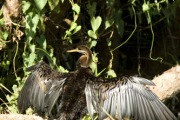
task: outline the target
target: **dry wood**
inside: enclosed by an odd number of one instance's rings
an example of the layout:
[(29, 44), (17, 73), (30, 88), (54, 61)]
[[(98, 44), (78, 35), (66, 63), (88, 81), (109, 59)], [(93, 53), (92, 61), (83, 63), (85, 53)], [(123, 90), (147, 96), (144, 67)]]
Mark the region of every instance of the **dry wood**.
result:
[[(161, 99), (159, 100), (165, 101), (167, 99), (171, 98), (175, 98), (178, 93), (180, 93), (180, 65), (176, 65), (176, 66), (166, 71), (161, 75), (158, 76), (153, 79), (153, 82), (157, 85), (149, 88)], [(180, 101), (180, 98), (178, 98), (179, 99)]]

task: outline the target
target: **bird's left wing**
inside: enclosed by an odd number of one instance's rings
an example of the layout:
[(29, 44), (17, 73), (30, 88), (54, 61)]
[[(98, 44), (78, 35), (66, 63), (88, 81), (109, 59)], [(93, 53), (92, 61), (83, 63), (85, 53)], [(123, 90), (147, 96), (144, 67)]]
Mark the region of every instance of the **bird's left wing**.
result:
[(42, 113), (46, 112), (50, 115), (53, 108), (57, 100), (61, 94), (63, 90), (63, 86), (65, 82), (66, 78), (61, 77), (61, 74), (55, 71), (49, 67), (46, 63), (42, 62), (40, 62), (34, 67), (32, 72), (28, 78), (27, 79), (19, 95), (18, 100), (18, 108), (20, 112), (21, 113), (25, 113), (25, 110), (30, 106), (35, 107), (36, 111)]
[(154, 83), (144, 78), (138, 77), (123, 77), (122, 79), (112, 80), (114, 81), (110, 80), (110, 81), (97, 78), (93, 80), (88, 80), (86, 86), (85, 90), (87, 106), (89, 113), (92, 117), (94, 113), (98, 113), (98, 118), (101, 120), (109, 116), (117, 119), (120, 120), (124, 118), (132, 118), (136, 120), (177, 120), (177, 119), (173, 114), (158, 98), (153, 92), (148, 89), (145, 85), (154, 85)]

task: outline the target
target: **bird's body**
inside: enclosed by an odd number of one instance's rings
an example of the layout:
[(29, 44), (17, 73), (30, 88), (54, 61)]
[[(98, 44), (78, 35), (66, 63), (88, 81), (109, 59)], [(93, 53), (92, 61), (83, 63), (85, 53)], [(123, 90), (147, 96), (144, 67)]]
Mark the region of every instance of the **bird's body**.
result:
[(31, 74), (28, 78), (23, 87), (18, 99), (18, 108), (21, 113), (24, 113), (29, 106), (34, 106), (38, 114), (43, 114), (47, 113), (50, 118), (58, 118), (61, 120), (74, 120), (81, 119), (88, 111), (91, 117), (92, 117), (94, 113), (98, 113), (98, 119), (102, 120), (109, 116), (114, 118), (120, 120), (124, 118), (131, 118), (137, 120), (178, 120), (169, 109), (159, 100), (157, 96), (148, 89), (145, 85), (154, 85), (154, 83), (144, 78), (132, 76), (130, 77), (120, 77), (111, 79), (107, 79), (94, 76), (91, 71), (89, 67), (88, 67), (92, 59), (91, 52), (86, 46), (80, 46), (75, 50), (71, 50), (68, 52), (78, 52), (83, 54), (78, 61), (77, 70), (73, 72), (67, 73), (61, 73), (57, 72), (49, 67), (46, 63), (42, 62), (38, 63), (35, 67)]
[(85, 96), (84, 89), (85, 89), (86, 81), (85, 81), (90, 74), (88, 69), (79, 69), (79, 70), (75, 72), (65, 73), (63, 74), (53, 70), (47, 64), (43, 62), (39, 62), (35, 67), (25, 84), (18, 99), (18, 108), (21, 113), (24, 113), (26, 109), (30, 106), (36, 107), (35, 108), (36, 112), (39, 114), (43, 116), (44, 116), (46, 112), (52, 118), (56, 118), (60, 117), (61, 119), (62, 120), (76, 120), (83, 117), (87, 112)]

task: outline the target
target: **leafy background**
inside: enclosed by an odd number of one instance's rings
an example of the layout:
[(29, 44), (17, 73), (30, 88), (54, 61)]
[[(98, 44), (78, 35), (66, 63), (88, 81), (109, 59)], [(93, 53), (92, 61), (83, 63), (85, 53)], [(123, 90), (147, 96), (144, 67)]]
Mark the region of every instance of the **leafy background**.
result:
[(156, 75), (160, 74), (165, 70), (170, 68), (180, 62), (180, 34), (180, 19), (178, 11), (180, 10), (180, 1), (164, 0), (97, 0), (15, 0), (6, 0), (0, 2), (1, 9), (0, 14), (0, 91), (0, 109), (1, 113), (18, 113), (17, 106), (17, 99), (19, 92), (23, 85), (29, 73), (26, 68), (35, 64), (39, 61), (43, 60), (51, 65), (55, 69), (62, 72), (66, 72), (74, 70), (78, 54), (72, 55), (67, 54), (66, 50), (71, 49), (80, 44), (84, 44), (89, 46), (93, 52), (93, 63), (90, 65), (93, 71), (96, 76), (113, 77), (123, 75), (136, 74), (151, 79)]

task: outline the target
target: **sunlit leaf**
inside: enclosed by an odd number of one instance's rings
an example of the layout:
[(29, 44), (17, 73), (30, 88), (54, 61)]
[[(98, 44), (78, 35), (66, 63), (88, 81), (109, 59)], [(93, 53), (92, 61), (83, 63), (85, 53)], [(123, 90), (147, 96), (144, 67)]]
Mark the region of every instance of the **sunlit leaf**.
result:
[(91, 69), (93, 73), (96, 73), (97, 65), (95, 62), (92, 62), (90, 66)]
[(72, 7), (72, 8), (78, 15), (80, 12), (80, 8), (78, 4), (74, 4)]
[(28, 66), (34, 65), (33, 64), (37, 56), (35, 53), (30, 53), (30, 54), (27, 59), (28, 59)]
[(37, 14), (32, 13), (34, 12), (30, 12), (26, 17), (26, 27), (25, 32), (27, 37), (27, 41), (30, 43), (31, 40), (33, 39), (36, 32), (36, 30), (39, 20), (39, 15)]
[(147, 3), (143, 3), (142, 8), (143, 12), (149, 11), (150, 8), (148, 4)]
[(77, 26), (77, 23), (73, 22), (71, 22), (71, 25), (69, 31), (70, 31), (74, 30)]
[(55, 10), (53, 9), (58, 5), (59, 1), (60, 0), (48, 0), (48, 4), (49, 4), (51, 10)]
[(0, 11), (0, 16), (1, 16), (3, 12), (2, 13), (2, 8)]
[(1, 27), (4, 23), (3, 17), (1, 20), (0, 18), (0, 25)]
[(91, 19), (91, 25), (94, 32), (96, 32), (100, 26), (102, 21), (101, 17), (99, 16), (95, 17), (97, 18), (93, 17)]
[(9, 101), (13, 100), (12, 99), (9, 95), (6, 95), (6, 99)]
[(89, 47), (91, 48), (96, 46), (97, 42), (97, 40), (91, 40), (90, 43)]
[(14, 90), (12, 91), (17, 91), (17, 85), (13, 85), (12, 89)]
[(114, 20), (112, 19), (107, 19), (105, 22), (105, 29), (106, 29), (112, 26), (114, 22)]
[(2, 61), (0, 64), (0, 66), (4, 68), (5, 70), (9, 70), (10, 61), (8, 60), (6, 61)]
[(89, 30), (88, 31), (88, 35), (94, 39), (97, 39), (97, 35), (93, 32), (95, 31)]
[(107, 73), (107, 76), (113, 77), (117, 77), (115, 71), (111, 69), (109, 69)]
[(3, 40), (7, 40), (8, 36), (8, 32), (6, 31), (2, 32), (0, 34)]
[(32, 54), (33, 53), (35, 52), (35, 45), (30, 45), (29, 48)]
[(29, 1), (23, 1), (22, 8), (24, 14), (29, 8), (30, 8), (31, 4)]
[(44, 8), (47, 2), (47, 0), (34, 0), (35, 3), (38, 9), (41, 10)]
[(58, 66), (58, 71), (62, 73), (68, 73), (68, 70), (61, 66)]
[(57, 58), (53, 57), (51, 59), (53, 63), (54, 66), (56, 63), (56, 59)]
[(81, 31), (81, 26), (80, 25), (78, 26), (74, 29), (73, 34), (77, 33), (80, 29)]
[(112, 42), (111, 43), (111, 39), (108, 38), (107, 41), (107, 45), (110, 46), (111, 46)]

